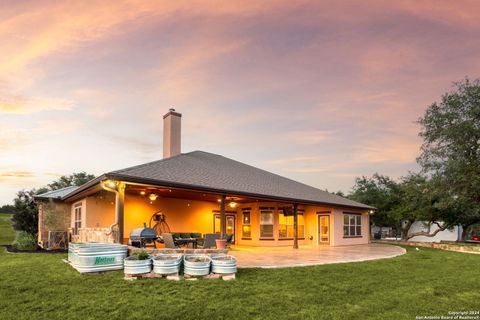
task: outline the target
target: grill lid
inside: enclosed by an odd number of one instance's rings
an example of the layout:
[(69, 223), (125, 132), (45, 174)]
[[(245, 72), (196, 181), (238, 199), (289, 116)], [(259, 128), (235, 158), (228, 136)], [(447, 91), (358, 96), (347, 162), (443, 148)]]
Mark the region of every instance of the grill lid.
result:
[(130, 234), (130, 238), (156, 238), (157, 236), (155, 230), (151, 228), (147, 228), (145, 223), (143, 228), (136, 228), (132, 230)]

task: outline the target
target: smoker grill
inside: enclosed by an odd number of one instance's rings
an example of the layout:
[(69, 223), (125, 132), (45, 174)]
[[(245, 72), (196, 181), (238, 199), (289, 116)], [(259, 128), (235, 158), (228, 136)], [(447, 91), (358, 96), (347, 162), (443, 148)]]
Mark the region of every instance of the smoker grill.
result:
[(157, 240), (157, 236), (155, 230), (151, 228), (146, 227), (146, 223), (144, 223), (144, 227), (143, 228), (139, 228), (133, 229), (130, 235), (129, 241), (129, 245), (139, 247), (146, 247), (146, 244), (150, 243), (154, 243), (153, 244), (156, 249), (156, 245), (155, 241)]

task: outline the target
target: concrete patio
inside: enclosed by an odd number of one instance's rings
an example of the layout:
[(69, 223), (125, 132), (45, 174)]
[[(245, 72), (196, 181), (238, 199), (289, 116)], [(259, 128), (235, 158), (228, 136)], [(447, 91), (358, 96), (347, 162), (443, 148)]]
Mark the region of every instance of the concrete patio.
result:
[(290, 247), (273, 247), (269, 248), (263, 247), (256, 247), (236, 246), (232, 247), (229, 253), (237, 258), (237, 264), (239, 268), (252, 268), (256, 267), (265, 268), (275, 268), (286, 267), (305, 266), (363, 261), (390, 258), (405, 254), (406, 250), (400, 247), (392, 245), (376, 244), (329, 247), (301, 247), (296, 250)]

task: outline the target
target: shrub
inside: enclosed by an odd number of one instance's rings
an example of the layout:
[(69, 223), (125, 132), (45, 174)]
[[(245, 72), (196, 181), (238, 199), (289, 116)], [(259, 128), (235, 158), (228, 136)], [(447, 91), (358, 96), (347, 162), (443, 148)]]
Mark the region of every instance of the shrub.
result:
[(36, 250), (37, 246), (37, 240), (35, 236), (29, 233), (22, 231), (18, 232), (17, 232), (15, 241), (13, 243), (14, 248), (21, 251), (31, 251)]
[(141, 251), (133, 253), (133, 256), (137, 258), (137, 260), (146, 260), (150, 258), (150, 255), (145, 251)]

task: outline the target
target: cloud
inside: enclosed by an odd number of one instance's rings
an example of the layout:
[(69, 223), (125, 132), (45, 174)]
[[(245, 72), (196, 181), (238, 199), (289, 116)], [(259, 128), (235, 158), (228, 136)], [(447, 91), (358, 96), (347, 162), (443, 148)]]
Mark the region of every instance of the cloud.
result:
[(29, 178), (34, 177), (37, 175), (33, 172), (29, 171), (8, 171), (6, 172), (0, 172), (0, 179), (5, 178)]
[(299, 143), (304, 144), (317, 144), (321, 142), (334, 138), (336, 132), (332, 131), (312, 130), (306, 130), (304, 131), (290, 131), (283, 134), (285, 140), (287, 141)]
[(0, 91), (0, 113), (27, 114), (48, 110), (69, 110), (73, 107), (73, 103), (71, 100), (54, 98), (32, 97), (26, 97), (19, 95), (15, 95), (6, 93)]
[[(389, 175), (413, 167), (420, 142), (417, 137), (418, 127), (414, 122), (427, 106), (448, 89), (452, 81), (480, 73), (478, 32), (480, 28), (480, 3), (473, 1), (455, 2), (421, 1), (296, 1), (292, 2), (196, 1), (173, 1), (167, 2), (106, 0), (97, 2), (11, 1), (0, 11), (0, 42), (2, 49), (0, 64), (0, 157), (4, 172), (25, 171), (38, 172), (30, 184), (41, 185), (52, 178), (41, 172), (109, 169), (133, 164), (140, 159), (151, 160), (161, 157), (162, 116), (170, 106), (183, 113), (183, 150), (204, 149), (285, 173), (295, 179), (335, 189), (351, 185), (354, 176), (379, 171)], [(9, 177), (8, 184), (29, 179)]]

